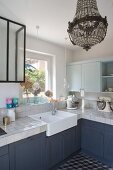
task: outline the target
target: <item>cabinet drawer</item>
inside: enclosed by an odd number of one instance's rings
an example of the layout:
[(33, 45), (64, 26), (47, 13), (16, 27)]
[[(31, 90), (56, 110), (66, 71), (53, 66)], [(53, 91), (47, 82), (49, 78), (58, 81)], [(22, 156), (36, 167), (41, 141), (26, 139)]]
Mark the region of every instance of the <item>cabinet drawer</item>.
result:
[(0, 156), (4, 155), (8, 153), (8, 145), (1, 147), (0, 148)]

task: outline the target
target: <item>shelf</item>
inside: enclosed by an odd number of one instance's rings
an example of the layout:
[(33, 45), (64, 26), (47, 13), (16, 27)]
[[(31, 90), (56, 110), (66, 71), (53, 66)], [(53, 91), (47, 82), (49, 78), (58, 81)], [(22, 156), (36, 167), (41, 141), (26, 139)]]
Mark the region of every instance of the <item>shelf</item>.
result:
[(113, 78), (113, 76), (100, 76), (103, 78)]
[(103, 93), (109, 93), (109, 94), (113, 93), (113, 92), (100, 92)]

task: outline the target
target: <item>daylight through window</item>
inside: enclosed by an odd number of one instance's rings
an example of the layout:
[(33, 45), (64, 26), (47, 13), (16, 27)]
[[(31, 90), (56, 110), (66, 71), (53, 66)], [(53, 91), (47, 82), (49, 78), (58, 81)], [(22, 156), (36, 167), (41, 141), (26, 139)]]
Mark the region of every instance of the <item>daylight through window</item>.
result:
[(32, 97), (37, 96), (43, 96), (45, 91), (45, 87), (47, 78), (46, 79), (47, 72), (46, 74), (47, 68), (47, 61), (41, 60), (36, 59), (26, 58), (25, 70), (26, 84), (26, 88), (24, 88), (24, 90), (23, 97), (26, 98), (26, 96)]

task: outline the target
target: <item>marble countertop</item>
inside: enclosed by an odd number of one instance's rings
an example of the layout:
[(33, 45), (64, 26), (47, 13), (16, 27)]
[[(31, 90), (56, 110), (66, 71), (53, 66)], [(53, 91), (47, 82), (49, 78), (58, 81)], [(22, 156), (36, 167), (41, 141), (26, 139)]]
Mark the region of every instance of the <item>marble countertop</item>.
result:
[[(29, 117), (24, 117), (26, 118), (20, 118), (15, 120), (17, 121), (10, 123), (12, 124), (8, 125), (5, 127), (2, 122), (0, 122), (0, 126), (7, 134), (0, 136), (0, 147), (1, 147), (8, 144), (18, 141), (31, 136), (44, 132), (47, 130), (47, 124), (44, 122), (40, 120), (33, 120), (33, 119)], [(77, 114), (77, 116), (78, 120), (82, 118), (99, 122), (107, 124), (113, 125), (113, 112), (108, 113), (106, 112), (102, 112), (95, 109), (83, 109), (85, 110), (80, 109), (74, 110), (70, 110), (64, 109), (64, 111), (70, 112), (76, 114)]]
[(0, 122), (0, 127), (8, 134), (2, 135), (0, 137), (0, 147), (6, 145), (20, 140), (26, 138), (43, 132), (46, 131), (47, 127), (47, 124), (44, 122), (40, 120), (33, 120), (32, 118), (26, 117), (24, 118), (20, 118), (16, 120), (17, 121), (11, 123), (10, 125), (4, 126), (2, 122)]
[(82, 109), (72, 110), (68, 110), (66, 109), (65, 111), (77, 114), (77, 118), (79, 119), (82, 118), (94, 121), (103, 123), (111, 125), (113, 125), (113, 112), (105, 112), (99, 111), (95, 109)]

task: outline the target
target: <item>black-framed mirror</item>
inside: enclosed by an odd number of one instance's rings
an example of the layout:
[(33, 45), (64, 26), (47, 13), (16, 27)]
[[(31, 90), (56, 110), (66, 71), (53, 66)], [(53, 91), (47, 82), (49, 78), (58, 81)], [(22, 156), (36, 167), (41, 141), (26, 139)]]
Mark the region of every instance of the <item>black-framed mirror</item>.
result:
[(26, 41), (26, 26), (17, 22), (16, 22), (0, 16), (0, 82), (24, 82), (25, 80), (25, 59)]

